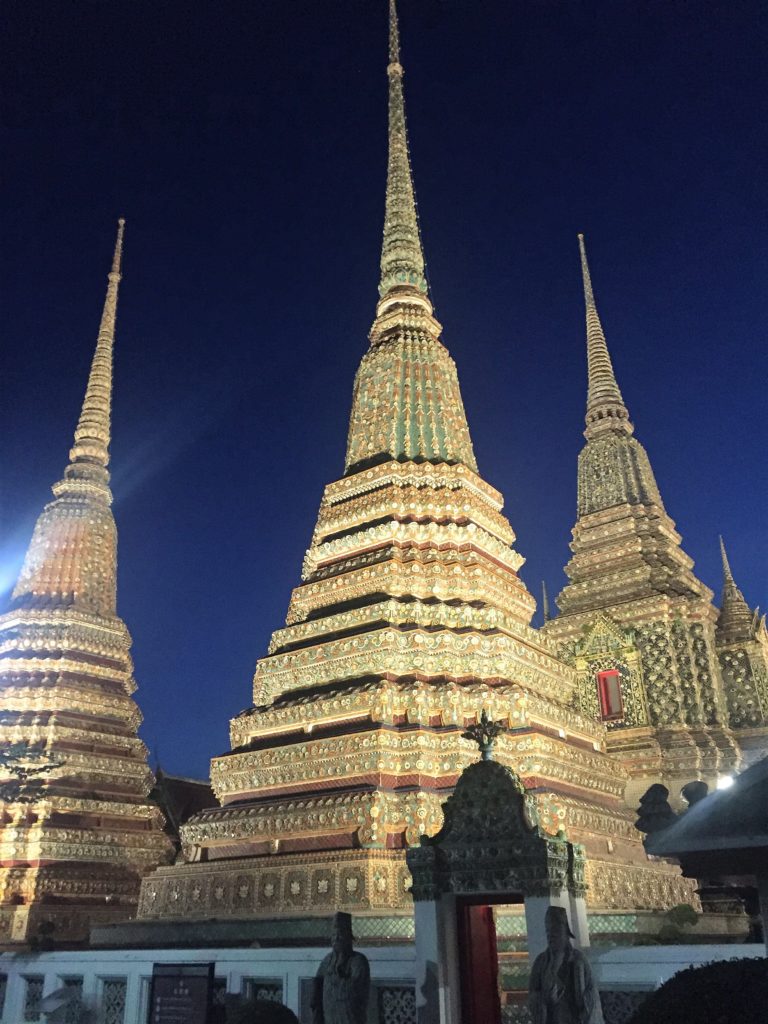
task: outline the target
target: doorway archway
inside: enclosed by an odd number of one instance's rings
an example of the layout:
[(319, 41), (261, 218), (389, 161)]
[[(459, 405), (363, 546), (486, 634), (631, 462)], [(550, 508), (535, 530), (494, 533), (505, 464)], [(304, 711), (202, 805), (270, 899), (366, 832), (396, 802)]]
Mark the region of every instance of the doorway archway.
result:
[[(488, 996), (489, 968), (480, 964), (483, 949), (490, 950), (493, 904), (524, 903), (530, 960), (545, 948), (544, 916), (549, 905), (566, 907), (578, 944), (589, 945), (585, 911), (584, 848), (568, 841), (562, 831), (553, 837), (540, 826), (534, 796), (528, 793), (513, 771), (489, 758), (490, 750), (481, 748), (484, 758), (464, 770), (451, 797), (444, 804), (444, 827), (433, 837), (422, 836), (420, 845), (407, 850), (407, 863), (412, 876), (416, 935), (416, 998), (419, 1024), (501, 1024), (498, 990), (495, 999)], [(465, 947), (468, 939), (477, 944), (476, 952)]]

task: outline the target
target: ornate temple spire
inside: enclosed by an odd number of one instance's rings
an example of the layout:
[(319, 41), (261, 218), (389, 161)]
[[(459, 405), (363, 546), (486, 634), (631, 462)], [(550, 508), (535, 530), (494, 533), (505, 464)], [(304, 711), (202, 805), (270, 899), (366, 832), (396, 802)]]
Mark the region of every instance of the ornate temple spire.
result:
[(389, 151), (380, 283), (376, 317), (370, 332), (370, 348), (363, 359), (356, 377), (345, 464), (346, 475), (387, 460), (463, 464), (475, 472), (477, 468), (454, 363), (440, 339), (441, 325), (435, 319), (427, 288), (408, 150), (397, 15), (394, 0), (389, 1)]
[(739, 640), (751, 639), (754, 634), (755, 616), (735, 582), (728, 559), (722, 535), (719, 539), (723, 573), (723, 587), (720, 610), (717, 625), (718, 639), (727, 642)]
[(7, 612), (0, 616), (0, 746), (15, 742), (44, 749), (56, 766), (20, 815), (13, 809), (0, 820), (0, 909), (15, 943), (30, 940), (43, 918), (52, 922), (58, 938), (70, 943), (86, 941), (90, 924), (128, 917), (136, 902), (141, 876), (172, 854), (161, 809), (147, 798), (154, 780), (146, 762), (146, 747), (136, 734), (142, 716), (132, 696), (135, 690), (129, 633), (116, 608), (117, 534), (108, 475), (113, 350), (124, 222), (120, 220), (98, 337), (68, 465), (37, 520)]
[(124, 226), (122, 218), (118, 223), (117, 237), (104, 305), (83, 404), (64, 476), (51, 487), (56, 498), (46, 506), (37, 521), (13, 595), (16, 607), (55, 607), (75, 605), (94, 613), (110, 616), (115, 614), (116, 588), (116, 528), (110, 507), (112, 499), (107, 468), (109, 457), (113, 352)]
[(588, 365), (588, 391), (585, 436), (590, 438), (607, 431), (618, 431), (629, 435), (634, 431), (616, 380), (604, 333), (595, 302), (583, 234), (578, 234), (585, 297)]
[(424, 261), (419, 230), (408, 146), (403, 87), (403, 68), (400, 62), (399, 30), (395, 0), (389, 0), (389, 62), (387, 70), (389, 89), (388, 165), (385, 217), (381, 262), (380, 296), (384, 298), (395, 289), (407, 287), (426, 296), (428, 288), (424, 273)]
[(121, 272), (123, 238), (125, 221), (121, 218), (118, 222), (117, 236), (111, 269), (108, 275), (108, 286), (84, 400), (74, 437), (74, 445), (70, 451), (70, 461), (63, 480), (53, 488), (57, 496), (70, 488), (70, 481), (86, 481), (90, 485), (107, 489), (109, 478), (108, 472), (111, 417), (111, 400), (113, 365), (113, 354), (118, 294)]
[(723, 572), (723, 576), (724, 586), (732, 585), (735, 586), (734, 578), (730, 567), (724, 542), (722, 535), (719, 535), (719, 542)]
[(547, 588), (544, 580), (541, 581), (542, 595), (542, 613), (544, 622), (550, 621), (551, 617), (550, 606)]

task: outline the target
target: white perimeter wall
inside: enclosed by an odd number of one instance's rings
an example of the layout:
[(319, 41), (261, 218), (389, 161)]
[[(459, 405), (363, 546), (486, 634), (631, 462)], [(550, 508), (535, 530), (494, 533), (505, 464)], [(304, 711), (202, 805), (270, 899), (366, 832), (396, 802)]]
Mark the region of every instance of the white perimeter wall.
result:
[(605, 949), (594, 947), (587, 951), (600, 990), (632, 990), (655, 989), (681, 970), (715, 961), (739, 958), (766, 958), (766, 948), (762, 943), (716, 945), (712, 944), (624, 947)]
[[(215, 963), (215, 977), (226, 978), (228, 993), (242, 993), (246, 979), (282, 982), (283, 1003), (300, 1016), (300, 979), (313, 978), (322, 958), (329, 950), (313, 948), (250, 949), (236, 948), (196, 950), (167, 950), (64, 951), (34, 954), (0, 953), (0, 974), (7, 975), (5, 1003), (0, 1020), (3, 1024), (23, 1024), (26, 989), (25, 976), (45, 976), (44, 996), (61, 987), (65, 979), (83, 977), (83, 1005), (92, 1012), (86, 1019), (94, 1024), (101, 1024), (103, 985), (105, 980), (126, 978), (124, 1024), (146, 1024), (149, 1004), (149, 987), (154, 963)], [(360, 948), (370, 960), (373, 984), (413, 987), (413, 946)]]
[[(215, 977), (225, 978), (229, 993), (242, 993), (247, 979), (278, 982), (282, 985), (283, 1002), (301, 1017), (301, 979), (312, 979), (326, 950), (315, 948), (252, 949), (216, 948), (199, 950), (160, 950), (66, 951), (36, 954), (0, 953), (0, 974), (7, 977), (4, 1005), (0, 1024), (21, 1024), (24, 1020), (25, 976), (44, 976), (43, 995), (61, 987), (66, 978), (83, 978), (83, 1003), (91, 1012), (86, 1018), (90, 1024), (103, 1024), (103, 984), (110, 979), (126, 979), (124, 1024), (146, 1024), (152, 966), (156, 963), (216, 963)], [(727, 944), (601, 948), (596, 946), (587, 951), (601, 990), (628, 991), (652, 990), (685, 967), (732, 958), (766, 956), (766, 948), (759, 944)], [(369, 958), (374, 987), (410, 987), (414, 986), (414, 946), (360, 948)], [(371, 1021), (376, 1019), (376, 999), (372, 998)]]

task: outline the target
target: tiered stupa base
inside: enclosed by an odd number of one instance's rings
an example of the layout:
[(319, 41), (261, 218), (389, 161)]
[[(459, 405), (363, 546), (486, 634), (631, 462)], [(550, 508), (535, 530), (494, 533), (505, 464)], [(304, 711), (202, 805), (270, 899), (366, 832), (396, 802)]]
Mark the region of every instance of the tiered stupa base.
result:
[[(630, 912), (663, 909), (685, 902), (696, 905), (695, 884), (671, 865), (649, 861), (623, 799), (626, 774), (604, 751), (604, 729), (570, 709), (509, 686), (400, 684), (383, 681), (360, 690), (325, 695), (325, 702), (336, 705), (336, 720), (313, 723), (269, 739), (273, 717), (307, 707), (300, 698), (261, 715), (263, 739), (214, 762), (213, 780), (223, 775), (238, 791), (235, 801), (197, 815), (183, 828), (186, 862), (159, 869), (143, 881), (139, 912), (140, 920), (325, 916), (337, 909), (392, 920), (413, 914), (404, 849), (442, 827), (442, 807), (463, 769), (477, 757), (472, 742), (460, 738), (465, 726), (486, 707), (495, 719), (505, 717), (513, 730), (496, 740), (496, 757), (515, 771), (535, 797), (541, 823), (553, 834), (563, 827), (571, 841), (583, 844), (587, 855), (588, 906), (593, 910)], [(384, 705), (390, 707), (389, 721), (376, 721)], [(318, 718), (324, 700), (312, 704)], [(249, 712), (249, 729), (258, 713)]]
[(3, 891), (13, 890), (16, 894), (15, 901), (0, 903), (0, 946), (37, 945), (47, 937), (56, 946), (87, 943), (91, 927), (127, 920), (135, 916), (138, 902), (140, 880), (137, 874), (123, 868), (92, 864), (63, 863), (10, 868), (0, 870), (0, 885)]

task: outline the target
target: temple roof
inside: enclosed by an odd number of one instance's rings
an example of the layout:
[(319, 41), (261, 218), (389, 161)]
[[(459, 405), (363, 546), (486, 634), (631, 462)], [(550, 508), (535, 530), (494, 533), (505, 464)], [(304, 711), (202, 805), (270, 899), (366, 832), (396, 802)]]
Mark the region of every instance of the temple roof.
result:
[(731, 788), (716, 791), (691, 807), (668, 828), (650, 835), (646, 842), (647, 853), (659, 856), (675, 856), (750, 848), (765, 848), (768, 863), (768, 758), (764, 758), (736, 777)]
[(156, 783), (150, 794), (150, 799), (159, 806), (165, 817), (166, 823), (166, 832), (179, 842), (179, 828), (194, 815), (204, 810), (220, 807), (209, 782), (165, 773), (159, 767), (155, 773)]

